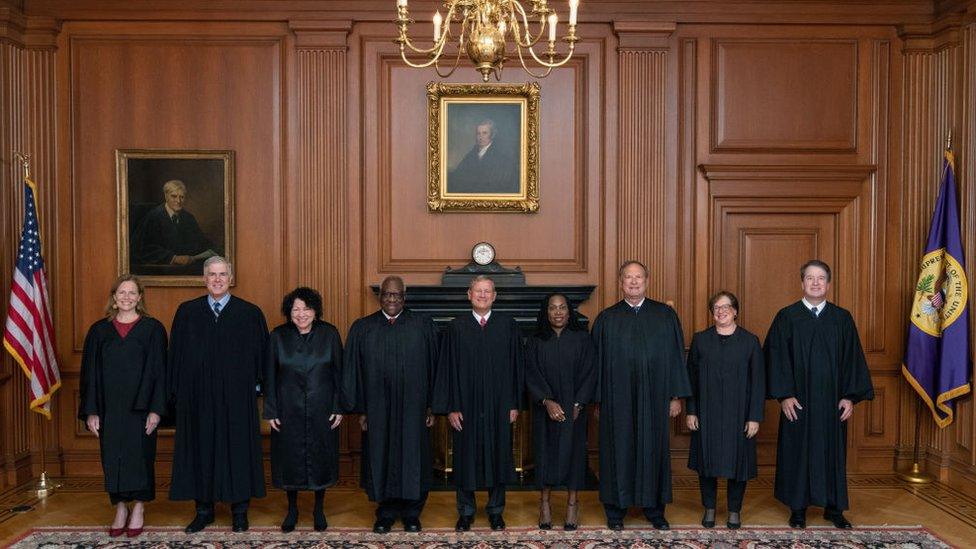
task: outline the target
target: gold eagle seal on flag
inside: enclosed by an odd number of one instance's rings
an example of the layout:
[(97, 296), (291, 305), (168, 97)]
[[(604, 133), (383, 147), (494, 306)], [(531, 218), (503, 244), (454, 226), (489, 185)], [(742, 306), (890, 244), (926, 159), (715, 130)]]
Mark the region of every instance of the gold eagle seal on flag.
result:
[(912, 323), (925, 333), (937, 337), (961, 315), (968, 298), (968, 286), (965, 272), (958, 260), (951, 255), (947, 254), (945, 248), (940, 248), (926, 254), (921, 261), (919, 278), (917, 282), (911, 317)]

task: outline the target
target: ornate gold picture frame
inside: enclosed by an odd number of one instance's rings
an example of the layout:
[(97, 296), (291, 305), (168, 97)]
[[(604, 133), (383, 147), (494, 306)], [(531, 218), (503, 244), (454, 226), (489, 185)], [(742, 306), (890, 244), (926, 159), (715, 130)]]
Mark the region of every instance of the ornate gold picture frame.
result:
[(234, 262), (234, 152), (227, 150), (175, 150), (119, 149), (116, 154), (118, 208), (117, 212), (118, 268), (120, 274), (130, 273), (139, 276), (144, 284), (154, 286), (203, 286), (202, 265), (208, 256), (220, 255)]
[(427, 203), (430, 211), (458, 211), (535, 213), (539, 208), (539, 108), (540, 88), (538, 83), (514, 84), (448, 84), (431, 82), (427, 84), (428, 107), (428, 180)]

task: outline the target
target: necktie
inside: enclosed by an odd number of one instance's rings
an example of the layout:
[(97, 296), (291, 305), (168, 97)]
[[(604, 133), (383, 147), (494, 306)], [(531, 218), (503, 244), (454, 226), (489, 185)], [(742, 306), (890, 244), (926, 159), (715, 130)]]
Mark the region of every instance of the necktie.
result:
[(818, 318), (818, 308), (816, 307), (811, 307), (811, 312), (814, 318)]
[(483, 328), (486, 326), (487, 320), (486, 318), (482, 317), (479, 318), (479, 323), (482, 328)]
[(633, 306), (632, 308), (635, 314), (639, 314), (640, 308), (642, 307), (638, 306)]
[(219, 317), (221, 310), (222, 307), (220, 302), (215, 302), (213, 306), (213, 310), (215, 314), (216, 317)]
[(388, 320), (389, 325), (394, 325), (396, 321), (396, 317), (390, 317)]
[(175, 224), (179, 224), (179, 215), (177, 214), (173, 214), (171, 217), (171, 221)]

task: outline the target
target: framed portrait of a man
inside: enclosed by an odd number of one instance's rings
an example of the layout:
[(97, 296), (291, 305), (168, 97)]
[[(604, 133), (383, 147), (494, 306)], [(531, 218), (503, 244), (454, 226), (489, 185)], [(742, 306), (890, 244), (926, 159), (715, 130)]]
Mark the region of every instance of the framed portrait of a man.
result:
[(428, 207), (430, 211), (537, 212), (539, 205), (538, 165), (539, 143), (539, 86), (536, 82), (518, 85), (506, 84), (457, 84), (429, 83), (427, 87), (428, 99)]
[(121, 150), (116, 150), (118, 208), (119, 272), (137, 275), (146, 285), (169, 286), (203, 286), (202, 265), (207, 258), (218, 255), (234, 261), (234, 152), (224, 150)]

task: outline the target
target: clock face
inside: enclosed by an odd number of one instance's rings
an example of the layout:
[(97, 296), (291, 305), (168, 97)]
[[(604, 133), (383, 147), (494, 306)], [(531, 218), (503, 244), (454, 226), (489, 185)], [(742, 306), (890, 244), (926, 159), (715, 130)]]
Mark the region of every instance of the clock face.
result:
[(495, 257), (495, 250), (492, 245), (486, 242), (483, 242), (476, 244), (472, 250), (472, 258), (475, 263), (479, 265), (486, 265), (492, 262)]

